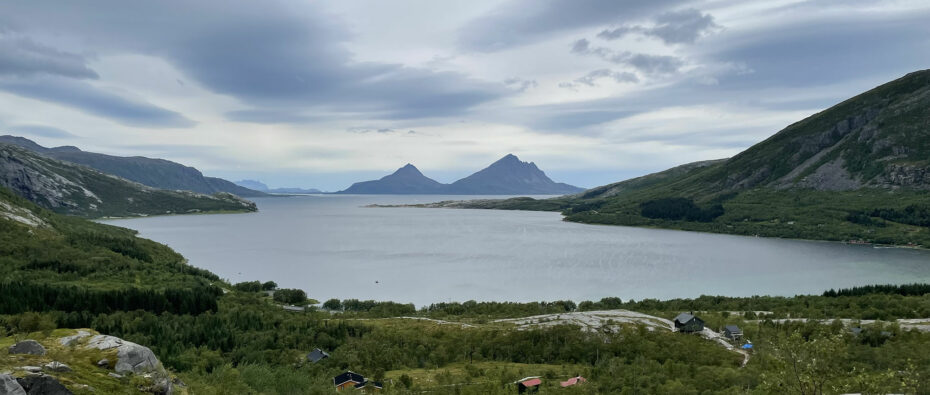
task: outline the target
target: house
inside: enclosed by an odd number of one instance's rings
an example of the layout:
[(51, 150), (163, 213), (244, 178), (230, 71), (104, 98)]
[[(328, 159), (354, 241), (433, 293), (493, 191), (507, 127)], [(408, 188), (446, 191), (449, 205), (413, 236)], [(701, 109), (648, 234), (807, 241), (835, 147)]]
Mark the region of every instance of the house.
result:
[(586, 382), (586, 379), (580, 376), (579, 376), (568, 379), (567, 381), (561, 382), (560, 381), (560, 386), (564, 388), (565, 387), (573, 386), (581, 383)]
[(534, 376), (532, 377), (526, 377), (515, 382), (516, 386), (517, 384), (518, 393), (538, 393), (542, 380), (538, 377)]
[(701, 332), (704, 328), (704, 321), (690, 313), (682, 313), (674, 318), (674, 325), (676, 330), (683, 333), (690, 333)]
[(722, 334), (726, 337), (734, 341), (738, 341), (742, 338), (743, 334), (741, 330), (738, 326), (734, 325), (726, 325)]
[(364, 376), (350, 371), (347, 371), (333, 378), (333, 383), (337, 391), (340, 391), (347, 388), (356, 388), (360, 384), (364, 385), (367, 381)]
[(362, 390), (363, 393), (369, 390), (373, 392), (383, 390), (383, 385), (381, 382), (369, 381), (366, 380), (365, 382), (357, 384), (353, 387), (357, 390)]
[(313, 362), (311, 363), (316, 363), (326, 358), (329, 358), (329, 354), (325, 352), (318, 348), (312, 350), (307, 356), (308, 361)]

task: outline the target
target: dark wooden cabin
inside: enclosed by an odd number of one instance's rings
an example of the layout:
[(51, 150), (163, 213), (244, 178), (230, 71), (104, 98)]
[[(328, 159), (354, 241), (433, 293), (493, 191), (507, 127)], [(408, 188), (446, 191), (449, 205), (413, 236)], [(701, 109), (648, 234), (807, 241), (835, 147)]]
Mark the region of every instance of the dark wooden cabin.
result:
[(701, 319), (689, 313), (682, 313), (674, 318), (674, 325), (677, 331), (684, 333), (694, 333), (703, 331), (704, 327), (704, 321)]

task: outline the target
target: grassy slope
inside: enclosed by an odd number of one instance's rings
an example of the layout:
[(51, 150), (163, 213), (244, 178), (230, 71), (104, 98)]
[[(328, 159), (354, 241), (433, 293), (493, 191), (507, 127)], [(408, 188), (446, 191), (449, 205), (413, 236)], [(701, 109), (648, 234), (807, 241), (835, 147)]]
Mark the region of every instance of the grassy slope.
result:
[[(828, 240), (862, 240), (885, 244), (930, 246), (930, 228), (900, 223), (876, 217), (854, 223), (849, 218), (851, 214), (864, 213), (868, 216), (876, 209), (904, 210), (909, 206), (930, 206), (930, 194), (921, 186), (917, 189), (906, 187), (891, 189), (883, 186), (888, 172), (895, 166), (927, 167), (930, 162), (930, 95), (930, 71), (921, 71), (871, 90), (797, 123), (730, 159), (689, 164), (642, 177), (591, 189), (581, 194), (545, 200), (524, 198), (499, 201), (447, 204), (454, 207), (562, 211), (570, 222), (656, 227), (733, 234)], [(704, 208), (720, 203), (724, 209), (723, 215), (709, 222), (647, 218), (642, 215), (641, 204), (663, 198), (687, 198)], [(799, 186), (822, 165), (841, 158), (846, 171), (864, 185), (860, 190), (828, 191)]]

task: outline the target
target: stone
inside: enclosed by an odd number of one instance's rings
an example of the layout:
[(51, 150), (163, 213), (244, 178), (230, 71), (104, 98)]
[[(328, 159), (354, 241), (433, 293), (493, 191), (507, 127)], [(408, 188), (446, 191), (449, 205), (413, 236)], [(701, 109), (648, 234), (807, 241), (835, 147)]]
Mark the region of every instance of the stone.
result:
[(98, 335), (92, 337), (84, 347), (102, 350), (117, 349), (117, 362), (114, 370), (118, 373), (134, 373), (138, 374), (151, 372), (155, 372), (164, 375), (164, 369), (152, 351), (148, 348), (116, 337), (104, 335)]
[(17, 379), (17, 381), (28, 394), (55, 395), (72, 395), (74, 394), (54, 378), (50, 376), (40, 375), (33, 375)]
[(16, 354), (43, 355), (46, 355), (46, 350), (41, 344), (34, 340), (25, 340), (15, 344), (9, 348), (9, 354)]
[(27, 395), (26, 391), (23, 388), (11, 375), (7, 374), (0, 374), (0, 395)]
[(68, 372), (72, 370), (69, 366), (60, 362), (54, 361), (44, 365), (44, 369), (48, 371), (57, 372)]
[(37, 366), (23, 366), (18, 368), (29, 373), (40, 373), (42, 370), (42, 368)]
[(63, 346), (74, 346), (82, 339), (86, 337), (90, 336), (90, 333), (86, 331), (78, 331), (78, 333), (74, 335), (70, 336), (63, 337), (59, 339), (59, 343)]
[(100, 360), (95, 364), (99, 367), (109, 368), (109, 360), (105, 358)]
[(109, 374), (108, 372), (108, 376), (114, 378), (119, 379), (123, 378), (123, 375), (122, 375), (115, 373), (110, 372)]

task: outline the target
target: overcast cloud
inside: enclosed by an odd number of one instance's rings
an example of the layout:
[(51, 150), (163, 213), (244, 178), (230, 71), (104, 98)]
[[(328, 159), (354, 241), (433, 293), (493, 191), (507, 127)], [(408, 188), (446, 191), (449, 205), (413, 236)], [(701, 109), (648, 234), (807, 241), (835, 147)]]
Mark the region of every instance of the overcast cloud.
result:
[(434, 3), (420, 0), (375, 4), (351, 0), (338, 2), (232, 0), (136, 2), (109, 0), (87, 3), (36, 0), (0, 2), (0, 133), (23, 135), (45, 145), (70, 145), (111, 154), (160, 156), (200, 168), (205, 174), (237, 179), (260, 179), (273, 187), (290, 186), (341, 190), (362, 175), (383, 174), (411, 161), (427, 174), (465, 175), (510, 152), (539, 165), (559, 181), (590, 187), (692, 161), (731, 156), (791, 123), (874, 86), (930, 65), (930, 5), (922, 1), (709, 1), (525, 0)]

